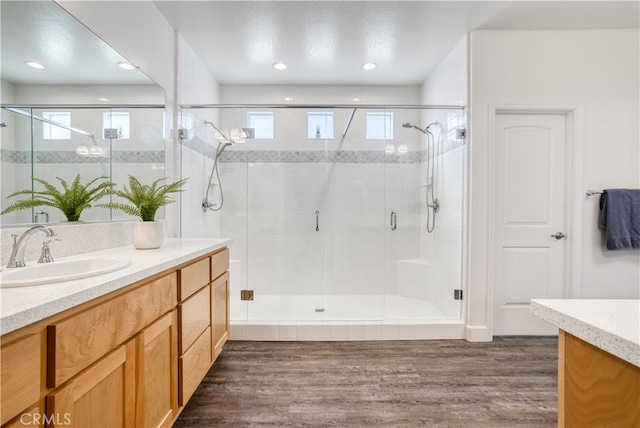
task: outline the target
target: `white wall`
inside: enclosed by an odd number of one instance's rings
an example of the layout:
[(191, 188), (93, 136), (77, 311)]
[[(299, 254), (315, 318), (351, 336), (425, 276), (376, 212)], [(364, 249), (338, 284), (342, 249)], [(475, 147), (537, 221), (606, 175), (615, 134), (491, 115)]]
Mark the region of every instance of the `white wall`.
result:
[[(418, 86), (369, 86), (347, 85), (334, 86), (320, 85), (222, 85), (221, 90), (221, 103), (230, 103), (298, 104), (306, 104), (310, 103), (323, 104), (403, 104), (415, 105), (420, 103), (420, 94)], [(353, 101), (357, 97), (360, 101)]]
[[(490, 326), (490, 286), (487, 282), (488, 168), (487, 135), (489, 103), (547, 105), (582, 105), (584, 112), (583, 140), (578, 142), (583, 150), (576, 192), (583, 196), (585, 189), (640, 188), (639, 165), (640, 150), (638, 122), (639, 113), (639, 30), (591, 30), (586, 31), (476, 31), (471, 34), (471, 200), (470, 299), (469, 324), (485, 332), (478, 339), (490, 340), (490, 330), (484, 328)], [(636, 251), (606, 251), (602, 244), (602, 232), (597, 228), (598, 198), (584, 199), (577, 209), (577, 221), (582, 217), (581, 233), (582, 249), (577, 256), (579, 279), (573, 286), (573, 298), (638, 298), (640, 294), (640, 254)]]
[(104, 103), (106, 109), (111, 104), (148, 104), (165, 105), (165, 93), (162, 88), (154, 84), (144, 85), (31, 85), (15, 84), (15, 96), (14, 103), (19, 104), (101, 104), (98, 98), (102, 97), (108, 99), (109, 103)]
[[(220, 214), (216, 212), (202, 212), (201, 204), (207, 185), (213, 159), (204, 156), (200, 153), (181, 144), (181, 176), (190, 178), (181, 197), (181, 236), (189, 238), (220, 237)], [(204, 64), (196, 55), (182, 36), (178, 35), (178, 70), (177, 74), (178, 104), (214, 104), (219, 102), (219, 85)], [(189, 130), (191, 135), (201, 139), (212, 146), (216, 143), (212, 133), (206, 133), (207, 129), (204, 124), (204, 120), (214, 121), (210, 109), (190, 109), (189, 114), (193, 121), (193, 128)], [(230, 251), (235, 252), (233, 243)]]

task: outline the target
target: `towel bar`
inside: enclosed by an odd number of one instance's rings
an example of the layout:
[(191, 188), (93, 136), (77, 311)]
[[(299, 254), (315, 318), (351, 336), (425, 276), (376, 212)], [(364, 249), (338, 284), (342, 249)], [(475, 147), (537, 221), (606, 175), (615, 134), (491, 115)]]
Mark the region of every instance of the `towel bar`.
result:
[(602, 191), (598, 191), (590, 189), (587, 189), (586, 192), (586, 196), (589, 197), (595, 195), (601, 194), (603, 193)]

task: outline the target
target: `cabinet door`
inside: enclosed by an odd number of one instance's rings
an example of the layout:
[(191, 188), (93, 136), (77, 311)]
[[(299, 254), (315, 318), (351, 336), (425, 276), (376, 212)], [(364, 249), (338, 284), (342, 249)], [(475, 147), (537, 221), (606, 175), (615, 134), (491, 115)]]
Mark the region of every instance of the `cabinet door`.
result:
[(135, 340), (130, 341), (119, 347), (72, 380), (64, 386), (46, 396), (46, 409), (47, 417), (53, 422), (48, 426), (106, 428), (129, 427), (135, 426)]
[(229, 273), (227, 272), (221, 276), (212, 283), (212, 317), (211, 321), (212, 329), (212, 344), (214, 347), (214, 360), (221, 353), (222, 348), (228, 337), (229, 331)]
[(136, 345), (138, 358), (136, 364), (137, 376), (136, 380), (137, 394), (136, 426), (145, 428), (166, 427), (170, 426), (177, 408), (177, 336), (176, 311), (174, 310), (157, 321), (138, 335)]
[(0, 387), (1, 401), (0, 414), (1, 424), (5, 423), (33, 404), (40, 398), (41, 374), (41, 334), (32, 334), (7, 345), (3, 345), (0, 351), (0, 368), (1, 376)]

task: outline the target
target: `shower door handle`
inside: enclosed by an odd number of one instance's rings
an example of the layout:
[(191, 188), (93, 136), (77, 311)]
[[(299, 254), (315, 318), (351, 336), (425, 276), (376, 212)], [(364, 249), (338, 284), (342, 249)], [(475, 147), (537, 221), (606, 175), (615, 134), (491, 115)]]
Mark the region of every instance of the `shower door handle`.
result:
[(315, 211), (316, 219), (316, 226), (315, 230), (317, 233), (320, 229), (319, 228), (319, 216), (320, 212), (317, 210)]
[(395, 211), (392, 211), (390, 217), (390, 226), (392, 231), (396, 230), (397, 228), (397, 215)]

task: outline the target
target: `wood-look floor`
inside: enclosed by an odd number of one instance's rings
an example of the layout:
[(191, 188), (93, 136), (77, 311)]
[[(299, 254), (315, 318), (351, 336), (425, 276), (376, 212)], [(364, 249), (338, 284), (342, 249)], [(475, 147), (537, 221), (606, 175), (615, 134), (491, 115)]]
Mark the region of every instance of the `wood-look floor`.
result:
[(228, 342), (223, 352), (176, 422), (175, 427), (315, 426), (320, 427), (509, 427), (553, 427), (557, 425), (557, 338), (498, 338), (492, 343), (471, 343), (459, 340), (351, 342)]

